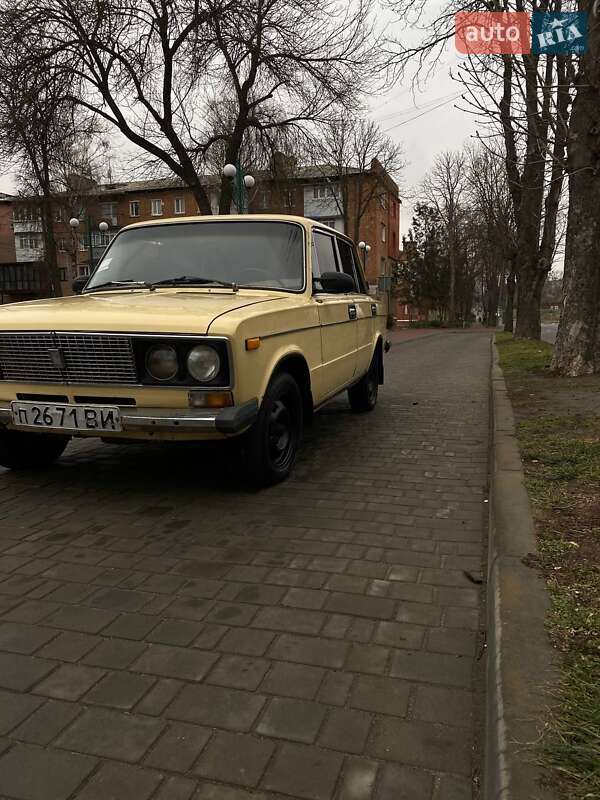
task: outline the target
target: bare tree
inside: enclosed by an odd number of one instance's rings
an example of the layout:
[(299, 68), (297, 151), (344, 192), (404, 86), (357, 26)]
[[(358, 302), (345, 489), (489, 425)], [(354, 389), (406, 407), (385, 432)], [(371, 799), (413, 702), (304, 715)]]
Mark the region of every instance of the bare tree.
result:
[[(31, 57), (51, 59), (57, 54), (68, 61), (76, 81), (74, 100), (119, 130), (128, 140), (148, 154), (148, 168), (169, 170), (193, 190), (201, 213), (211, 214), (209, 198), (203, 182), (204, 166), (214, 146), (231, 162), (237, 162), (247, 131), (252, 128), (267, 136), (270, 132), (325, 119), (332, 109), (347, 102), (369, 82), (375, 62), (369, 18), (370, 0), (361, 0), (347, 7), (330, 0), (316, 4), (310, 0), (127, 0), (91, 0), (82, 7), (80, 0), (2, 0), (1, 7), (14, 9), (21, 22), (21, 35), (39, 42)], [(207, 110), (223, 101), (227, 104), (226, 127), (215, 130), (213, 118), (207, 125)], [(223, 181), (220, 211), (230, 210), (230, 182)]]
[(449, 318), (452, 323), (456, 318), (456, 278), (459, 243), (459, 229), (461, 221), (462, 207), (467, 187), (466, 176), (466, 156), (464, 152), (458, 151), (446, 151), (437, 156), (431, 169), (424, 179), (422, 187), (422, 193), (427, 202), (436, 209), (445, 227), (447, 240), (450, 277), (449, 288)]
[(31, 42), (10, 35), (18, 21), (9, 13), (3, 19), (5, 38), (0, 54), (0, 159), (17, 171), (21, 191), (27, 196), (29, 204), (39, 212), (44, 242), (44, 261), (48, 271), (49, 288), (52, 294), (60, 296), (61, 292), (54, 227), (57, 208), (57, 192), (63, 190), (60, 179), (60, 171), (69, 170), (79, 139), (89, 143), (96, 131), (93, 120), (76, 109), (71, 100), (71, 85), (65, 81), (61, 71), (44, 60), (24, 66)]
[[(399, 177), (405, 165), (402, 147), (381, 131), (375, 122), (345, 114), (324, 125), (317, 138), (310, 157), (325, 180), (336, 184), (331, 196), (344, 220), (345, 231), (357, 241), (360, 237), (361, 222), (374, 201), (385, 198), (389, 192), (396, 189), (389, 177)], [(364, 177), (357, 180), (359, 174)]]
[(513, 331), (513, 301), (515, 281), (514, 270), (517, 249), (515, 220), (512, 202), (506, 179), (503, 152), (481, 146), (467, 148), (468, 166), (467, 174), (469, 203), (472, 215), (478, 222), (475, 229), (478, 240), (477, 249), (481, 255), (482, 269), (481, 281), (484, 318), (488, 324), (496, 326), (499, 306), (504, 301), (503, 325), (506, 331)]
[[(517, 229), (517, 247), (514, 270), (518, 289), (518, 301), (516, 335), (528, 338), (540, 338), (540, 304), (543, 285), (554, 259), (557, 239), (557, 222), (565, 168), (565, 149), (573, 68), (571, 56), (529, 54), (472, 56), (465, 63), (459, 77), (466, 91), (464, 103), (488, 129), (486, 136), (499, 137), (504, 148), (506, 176), (509, 184)], [(455, 0), (429, 22), (424, 38), (415, 46), (394, 48), (393, 58), (398, 69), (403, 70), (410, 64), (416, 64), (418, 74), (433, 68), (446, 43), (454, 34), (454, 15), (459, 11), (562, 11), (577, 4), (556, 0), (529, 2), (524, 0), (466, 3), (462, 0)], [(425, 0), (388, 0), (403, 20), (426, 14)]]
[(588, 13), (588, 43), (586, 52), (580, 57), (578, 74), (575, 81), (576, 93), (571, 115), (568, 145), (569, 185), (569, 205), (565, 252), (564, 299), (552, 364), (553, 368), (565, 375), (574, 376), (600, 372), (600, 79), (600, 4), (596, 1), (584, 0), (578, 6)]

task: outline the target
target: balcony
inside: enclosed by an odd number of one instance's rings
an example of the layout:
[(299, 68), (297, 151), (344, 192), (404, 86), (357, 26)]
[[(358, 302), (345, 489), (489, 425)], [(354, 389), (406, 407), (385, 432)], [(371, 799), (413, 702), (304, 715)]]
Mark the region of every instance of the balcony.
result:
[(14, 295), (39, 295), (42, 291), (45, 285), (45, 265), (39, 262), (35, 263), (29, 263), (7, 264), (0, 264), (0, 293), (8, 293)]
[(319, 219), (328, 218), (330, 219), (343, 216), (341, 209), (341, 200), (332, 194), (322, 197), (314, 198), (314, 188), (310, 186), (304, 188), (304, 215), (309, 218)]
[(25, 220), (21, 219), (13, 221), (14, 234), (33, 233), (42, 233), (42, 224), (40, 219)]

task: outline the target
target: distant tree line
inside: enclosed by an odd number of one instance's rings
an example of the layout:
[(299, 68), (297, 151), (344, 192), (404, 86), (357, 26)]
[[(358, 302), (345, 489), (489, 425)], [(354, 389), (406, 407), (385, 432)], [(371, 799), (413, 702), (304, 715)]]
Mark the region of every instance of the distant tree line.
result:
[(501, 317), (506, 330), (512, 330), (513, 319), (516, 228), (509, 193), (504, 179), (502, 162), (497, 155), (483, 148), (468, 147), (461, 151), (444, 151), (435, 160), (420, 189), (411, 228), (403, 243), (405, 260), (399, 264), (395, 277), (398, 288), (407, 302), (418, 307), (437, 319), (448, 322), (465, 323), (477, 318), (485, 324), (495, 327)]
[[(556, 254), (561, 238), (561, 224), (565, 221), (563, 303), (552, 367), (563, 374), (574, 376), (600, 371), (600, 5), (597, 0), (504, 0), (492, 3), (457, 0), (433, 8), (429, 0), (386, 0), (404, 26), (418, 23), (422, 36), (418, 39), (396, 39), (389, 48), (392, 63), (399, 75), (415, 74), (417, 82), (434, 68), (454, 34), (457, 11), (585, 12), (587, 20), (587, 42), (579, 51), (563, 52), (470, 55), (461, 61), (455, 77), (462, 95), (458, 105), (476, 118), (481, 147), (500, 156), (511, 204), (515, 238), (510, 279), (516, 286), (516, 336), (539, 340), (541, 333), (541, 307), (544, 284), (555, 263)], [(451, 202), (437, 212), (445, 216), (450, 277), (449, 316), (453, 316), (452, 275), (458, 275), (455, 222)], [(568, 197), (563, 196), (568, 184)]]

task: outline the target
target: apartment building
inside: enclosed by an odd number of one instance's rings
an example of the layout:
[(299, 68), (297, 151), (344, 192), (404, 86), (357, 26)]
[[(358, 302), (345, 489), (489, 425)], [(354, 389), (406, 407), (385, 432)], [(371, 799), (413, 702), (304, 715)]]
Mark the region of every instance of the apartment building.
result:
[[(331, 167), (296, 167), (290, 175), (255, 174), (256, 184), (247, 196), (247, 210), (251, 213), (280, 213), (300, 215), (318, 220), (369, 244), (371, 248), (366, 260), (366, 273), (369, 284), (375, 289), (383, 276), (389, 276), (399, 256), (399, 227), (400, 205), (397, 186), (376, 161), (368, 171), (346, 170), (341, 174)], [(194, 216), (198, 214), (198, 207), (192, 191), (178, 180), (172, 179), (124, 182), (91, 185), (75, 199), (58, 196), (55, 209), (54, 233), (64, 294), (69, 293), (74, 276), (88, 274), (98, 262), (111, 240), (122, 227), (135, 222)], [(44, 249), (41, 221), (35, 204), (27, 198), (0, 197), (0, 263), (14, 262), (20, 264), (43, 263)], [(213, 213), (218, 214), (220, 178), (207, 177), (206, 184)], [(75, 216), (80, 224), (74, 229), (68, 222)]]

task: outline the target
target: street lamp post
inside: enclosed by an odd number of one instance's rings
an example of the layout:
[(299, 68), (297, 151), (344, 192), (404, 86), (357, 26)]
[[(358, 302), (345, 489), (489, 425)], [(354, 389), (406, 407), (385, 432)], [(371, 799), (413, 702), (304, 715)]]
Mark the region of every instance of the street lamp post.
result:
[(78, 257), (79, 243), (77, 235), (77, 230), (80, 223), (78, 218), (73, 217), (69, 220), (69, 224), (72, 230), (72, 235), (74, 246), (74, 258), (72, 259), (73, 263), (74, 274), (74, 278), (78, 277)]
[(358, 248), (362, 251), (363, 255), (363, 266), (366, 274), (366, 269), (368, 254), (370, 253), (371, 249), (370, 245), (366, 244), (363, 240), (358, 243)]
[[(69, 224), (72, 229), (75, 240), (75, 257), (74, 261), (75, 271), (75, 277), (78, 277), (78, 255), (79, 243), (77, 233), (80, 223), (79, 219), (74, 217), (69, 220)], [(93, 256), (93, 249), (91, 223), (89, 216), (87, 218), (87, 227), (88, 249), (89, 254), (88, 259), (88, 266), (90, 270), (94, 267)], [(108, 232), (109, 226), (107, 222), (103, 221), (99, 223), (98, 228), (101, 233)]]
[(255, 178), (251, 175), (245, 174), (239, 160), (234, 164), (227, 163), (223, 168), (223, 175), (227, 178), (231, 179), (233, 183), (233, 197), (238, 213), (242, 214), (247, 212), (248, 204), (248, 197), (247, 190), (252, 189), (255, 185)]

